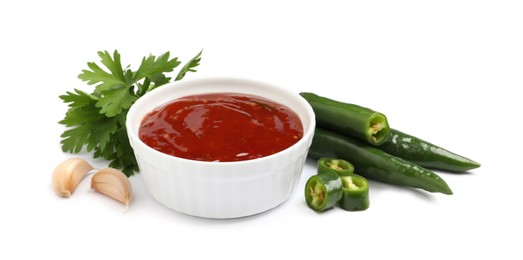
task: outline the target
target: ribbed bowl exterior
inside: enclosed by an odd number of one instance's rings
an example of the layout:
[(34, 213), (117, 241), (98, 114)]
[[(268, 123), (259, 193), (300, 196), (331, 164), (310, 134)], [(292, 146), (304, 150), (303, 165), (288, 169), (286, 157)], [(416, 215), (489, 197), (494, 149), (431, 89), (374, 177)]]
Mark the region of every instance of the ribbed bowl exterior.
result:
[[(260, 213), (275, 207), (283, 202), (290, 196), (300, 177), (307, 153), (312, 141), (315, 123), (313, 110), (298, 94), (288, 92), (280, 88), (258, 82), (238, 79), (207, 79), (180, 82), (172, 85), (163, 86), (143, 96), (130, 109), (127, 120), (127, 129), (131, 145), (135, 153), (146, 188), (151, 195), (162, 204), (177, 211), (190, 215), (208, 218), (236, 218)], [(164, 154), (149, 147), (138, 138), (138, 128), (143, 117), (155, 108), (177, 98), (190, 95), (214, 92), (234, 92), (261, 96), (286, 105), (297, 113), (304, 127), (304, 137), (289, 148), (278, 153), (258, 159), (235, 162), (206, 162), (184, 159)]]

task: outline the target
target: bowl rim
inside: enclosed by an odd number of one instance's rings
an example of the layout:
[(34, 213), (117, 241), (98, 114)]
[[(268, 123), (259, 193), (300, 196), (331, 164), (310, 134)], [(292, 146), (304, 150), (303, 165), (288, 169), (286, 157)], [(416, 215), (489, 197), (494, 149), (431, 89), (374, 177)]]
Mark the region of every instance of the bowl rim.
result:
[[(260, 81), (248, 79), (232, 77), (207, 77), (209, 78), (190, 79), (179, 82), (175, 81), (161, 86), (145, 94), (136, 101), (130, 108), (127, 115), (125, 124), (128, 137), (130, 140), (130, 144), (134, 151), (133, 143), (133, 139), (137, 141), (136, 144), (157, 156), (163, 157), (169, 160), (178, 160), (182, 162), (208, 166), (228, 166), (257, 163), (262, 163), (263, 161), (270, 160), (296, 149), (312, 138), (316, 124), (314, 111), (308, 102), (297, 93), (292, 92), (282, 87)], [(169, 91), (169, 87), (184, 87), (187, 85), (201, 85), (217, 83), (225, 83), (227, 82), (242, 83), (259, 86), (265, 88), (271, 88), (281, 92), (290, 97), (291, 96), (295, 97), (297, 102), (305, 109), (306, 114), (309, 118), (309, 123), (307, 127), (304, 123), (303, 120), (295, 110), (289, 107), (293, 112), (297, 113), (303, 126), (306, 130), (300, 140), (289, 147), (273, 154), (254, 159), (238, 161), (223, 162), (211, 161), (202, 161), (184, 158), (175, 156), (158, 151), (144, 143), (138, 136), (138, 129), (133, 129), (133, 122), (138, 112), (138, 108), (142, 103), (147, 102), (148, 97), (159, 95), (164, 92)], [(249, 95), (256, 95), (256, 94), (237, 92), (218, 91), (209, 93), (237, 93)], [(157, 108), (169, 102), (168, 101), (154, 106)], [(279, 104), (283, 104), (270, 98), (261, 96)]]

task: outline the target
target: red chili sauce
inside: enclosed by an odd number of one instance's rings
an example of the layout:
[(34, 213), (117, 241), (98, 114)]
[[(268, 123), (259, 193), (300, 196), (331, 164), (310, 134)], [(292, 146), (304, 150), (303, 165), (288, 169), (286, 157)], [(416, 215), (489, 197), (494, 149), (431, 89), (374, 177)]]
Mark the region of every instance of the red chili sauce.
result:
[(250, 160), (274, 154), (291, 146), (303, 137), (303, 127), (297, 114), (287, 107), (264, 98), (257, 96), (233, 93), (218, 93), (189, 96), (177, 99), (156, 109), (145, 116), (140, 126), (139, 133), (139, 138), (149, 146), (161, 152), (183, 158), (204, 161), (217, 161), (224, 162)]

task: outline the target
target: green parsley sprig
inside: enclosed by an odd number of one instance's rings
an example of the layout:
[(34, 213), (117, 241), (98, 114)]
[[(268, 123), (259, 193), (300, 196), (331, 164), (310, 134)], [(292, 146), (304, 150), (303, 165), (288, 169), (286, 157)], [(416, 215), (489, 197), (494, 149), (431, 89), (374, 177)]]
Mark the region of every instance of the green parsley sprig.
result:
[[(61, 143), (63, 152), (80, 153), (84, 147), (89, 152), (93, 152), (93, 158), (101, 158), (110, 161), (109, 167), (120, 169), (128, 176), (133, 175), (138, 168), (134, 153), (129, 143), (125, 125), (127, 112), (133, 103), (147, 92), (170, 82), (172, 78), (165, 75), (171, 72), (181, 64), (177, 57), (169, 58), (171, 53), (167, 52), (157, 57), (151, 55), (143, 58), (139, 68), (135, 71), (131, 70), (130, 66), (122, 67), (120, 53), (115, 50), (112, 56), (108, 51), (97, 52), (105, 69), (94, 62), (87, 62), (88, 69), (82, 71), (78, 78), (90, 85), (95, 85), (93, 92), (89, 93), (76, 89), (58, 97), (69, 106), (64, 118), (59, 123), (68, 127), (61, 136)], [(194, 68), (198, 66), (201, 59), (201, 51), (181, 68), (174, 80), (181, 80), (189, 72), (197, 72)]]

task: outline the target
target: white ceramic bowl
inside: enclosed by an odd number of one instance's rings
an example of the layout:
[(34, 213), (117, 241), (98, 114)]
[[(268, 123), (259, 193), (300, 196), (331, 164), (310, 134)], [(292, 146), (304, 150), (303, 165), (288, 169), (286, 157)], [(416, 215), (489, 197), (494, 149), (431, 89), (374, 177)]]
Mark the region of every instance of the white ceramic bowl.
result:
[[(140, 98), (131, 108), (127, 116), (126, 126), (131, 145), (134, 150), (142, 176), (148, 191), (154, 198), (166, 206), (182, 213), (207, 218), (234, 218), (256, 214), (270, 209), (285, 201), (290, 195), (299, 180), (308, 150), (311, 144), (315, 126), (315, 119), (313, 111), (309, 104), (296, 93), (289, 92), (281, 88), (264, 83), (246, 80), (217, 78), (201, 80), (186, 80), (157, 88)], [(165, 154), (151, 148), (141, 141), (138, 136), (139, 126), (144, 116), (160, 105), (184, 96), (218, 92), (234, 92), (261, 96), (285, 105), (298, 114), (304, 129), (304, 135), (296, 144), (278, 153), (257, 159), (234, 162), (207, 162), (185, 159)]]

